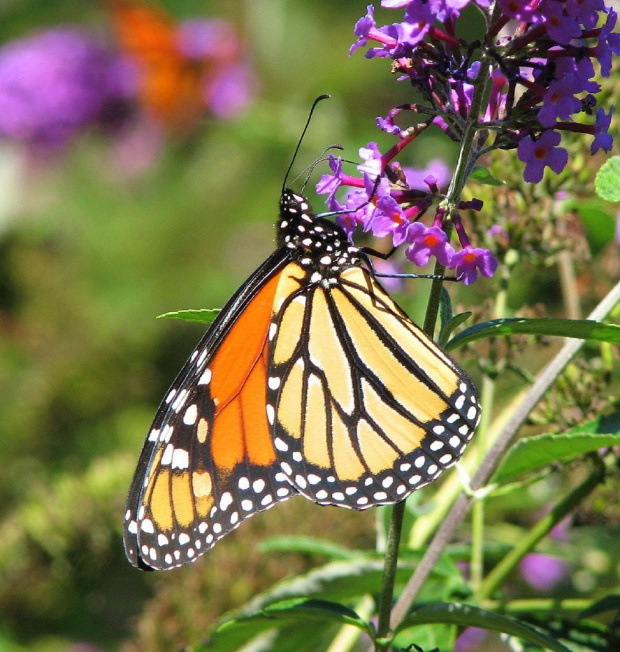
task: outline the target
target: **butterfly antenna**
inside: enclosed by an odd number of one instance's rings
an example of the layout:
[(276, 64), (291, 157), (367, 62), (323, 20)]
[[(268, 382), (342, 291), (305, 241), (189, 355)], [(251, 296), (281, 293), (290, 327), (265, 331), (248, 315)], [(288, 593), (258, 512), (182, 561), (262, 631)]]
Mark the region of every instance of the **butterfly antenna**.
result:
[(305, 193), (305, 189), (316, 167), (321, 163), (330, 159), (325, 154), (329, 151), (335, 149), (340, 150), (344, 150), (344, 146), (337, 144), (332, 144), (325, 149), (313, 163), (312, 163), (295, 178), (297, 179), (305, 173), (304, 180), (301, 189), (301, 194), (304, 195)]
[(315, 99), (309, 112), (305, 125), (293, 154), (292, 158), (283, 181), (282, 192), (284, 192), (288, 178), (305, 135), (310, 123), (314, 111), (318, 103), (323, 100), (332, 97), (327, 94), (323, 94)]

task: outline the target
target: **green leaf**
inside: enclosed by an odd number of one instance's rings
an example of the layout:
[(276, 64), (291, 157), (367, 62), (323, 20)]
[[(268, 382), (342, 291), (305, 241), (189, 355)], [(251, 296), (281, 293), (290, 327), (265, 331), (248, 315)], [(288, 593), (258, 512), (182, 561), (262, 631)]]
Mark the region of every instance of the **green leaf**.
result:
[(451, 335), (457, 328), (471, 317), (472, 313), (470, 312), (463, 312), (465, 313), (460, 313), (453, 317), (446, 323), (442, 326), (438, 340), (439, 345), (445, 348), (448, 341)]
[(310, 554), (324, 555), (332, 559), (339, 559), (343, 560), (352, 559), (357, 559), (366, 554), (361, 551), (353, 550), (324, 539), (308, 536), (299, 536), (285, 535), (266, 539), (259, 544), (259, 550), (262, 552), (292, 552)]
[(579, 620), (599, 615), (608, 611), (612, 611), (616, 612), (620, 610), (620, 594), (611, 594), (597, 601), (579, 614)]
[(595, 180), (595, 188), (598, 195), (603, 199), (610, 202), (620, 202), (620, 156), (612, 156), (602, 165), (597, 174)]
[(593, 255), (597, 255), (603, 248), (613, 241), (615, 236), (616, 224), (616, 218), (611, 209), (609, 204), (596, 197), (587, 199), (579, 198), (571, 198), (562, 203), (562, 211), (574, 211), (579, 215), (582, 224), (586, 233), (587, 240)]
[(470, 179), (477, 182), (485, 185), (496, 186), (503, 186), (504, 182), (500, 180), (493, 176), (487, 168), (483, 166), (475, 166), (470, 176)]
[(620, 344), (620, 326), (612, 324), (606, 324), (590, 320), (575, 320), (544, 318), (531, 319), (519, 318), (508, 318), (494, 320), (475, 325), (463, 331), (454, 337), (445, 347), (448, 350), (485, 337), (516, 334), (526, 334), (556, 336), (598, 341)]
[(448, 292), (444, 286), (441, 287), (440, 302), (440, 323), (443, 330), (444, 326), (451, 321), (453, 317), (453, 310), (452, 305), (451, 298)]
[(371, 626), (352, 610), (338, 603), (322, 600), (300, 598), (283, 601), (268, 606), (256, 613), (244, 616), (225, 622), (216, 629), (214, 635), (223, 634), (239, 628), (247, 630), (247, 626), (257, 624), (259, 628), (251, 627), (253, 633), (265, 628), (272, 628), (275, 620), (310, 620), (324, 622), (331, 622), (343, 625), (352, 625), (372, 636), (373, 632)]
[(212, 323), (217, 316), (221, 309), (188, 309), (186, 310), (174, 311), (161, 314), (157, 316), (158, 319), (163, 318), (181, 319), (188, 321), (195, 321), (207, 324)]
[(597, 449), (620, 444), (620, 412), (615, 413), (597, 419), (562, 434), (546, 434), (519, 440), (509, 451), (494, 476), (493, 481), (502, 484), (513, 480), (521, 475), (560, 460), (567, 460)]
[[(301, 575), (283, 581), (264, 593), (255, 597), (241, 609), (225, 617), (229, 620), (232, 616), (237, 621), (246, 616), (253, 616), (266, 610), (272, 605), (295, 599), (307, 599), (327, 600), (331, 602), (350, 602), (364, 595), (375, 594), (380, 591), (383, 575), (383, 560), (362, 558), (349, 561), (338, 561), (330, 563)], [(421, 595), (424, 600), (446, 600), (457, 594), (462, 595), (468, 592), (466, 584), (453, 561), (447, 557), (443, 556), (426, 582)], [(230, 652), (235, 651), (261, 631), (279, 626), (279, 622), (273, 619), (269, 622), (252, 620), (229, 630), (220, 626), (207, 648), (211, 652)], [(396, 586), (399, 591), (407, 582), (421, 557), (421, 552), (416, 555), (411, 555), (414, 560), (400, 561), (396, 574)]]
[(497, 631), (521, 638), (531, 643), (556, 652), (572, 652), (569, 649), (543, 632), (515, 618), (492, 612), (468, 605), (452, 603), (441, 603), (422, 606), (413, 610), (396, 629), (397, 632), (410, 627), (439, 623), (456, 625), (464, 627), (477, 627), (489, 630)]

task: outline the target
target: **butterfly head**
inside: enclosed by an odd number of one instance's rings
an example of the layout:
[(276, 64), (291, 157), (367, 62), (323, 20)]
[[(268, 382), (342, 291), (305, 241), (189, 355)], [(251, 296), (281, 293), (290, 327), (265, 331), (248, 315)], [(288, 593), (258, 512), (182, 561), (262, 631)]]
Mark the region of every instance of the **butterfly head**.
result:
[(292, 250), (302, 265), (317, 269), (327, 275), (339, 273), (344, 268), (360, 264), (359, 250), (349, 242), (347, 235), (340, 226), (315, 214), (307, 199), (289, 189), (284, 189), (280, 201), (280, 218), (278, 226), (278, 244)]

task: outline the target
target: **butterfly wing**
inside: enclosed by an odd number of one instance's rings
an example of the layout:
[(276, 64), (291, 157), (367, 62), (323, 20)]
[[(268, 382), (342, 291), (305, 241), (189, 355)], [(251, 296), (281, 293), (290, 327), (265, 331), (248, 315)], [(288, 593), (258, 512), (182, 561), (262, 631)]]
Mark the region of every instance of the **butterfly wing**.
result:
[(473, 433), (480, 414), (475, 387), (469, 377), (398, 308), (369, 271), (360, 266), (348, 267), (332, 278), (321, 278), (298, 264), (290, 264), (281, 277), (271, 331), (273, 342), (269, 361), (268, 400), (274, 431), (274, 444), (280, 459), (280, 466), (299, 492), (316, 502), (360, 509), (398, 502), (433, 479), (457, 461)]
[(127, 556), (136, 567), (155, 569), (169, 569), (193, 560), (251, 515), (297, 493), (279, 467), (265, 410), (268, 355), (268, 335), (276, 288), (291, 255), (281, 248), (273, 254), (243, 285), (224, 308), (193, 352), (159, 408), (142, 451), (130, 490), (125, 513), (124, 543)]
[(141, 104), (154, 118), (167, 127), (175, 129), (192, 126), (204, 111), (204, 100), (202, 96), (202, 86), (203, 66), (188, 60), (180, 51), (176, 26), (172, 18), (160, 7), (152, 3), (145, 3), (138, 0), (108, 0), (118, 41), (121, 48), (136, 64), (139, 77)]

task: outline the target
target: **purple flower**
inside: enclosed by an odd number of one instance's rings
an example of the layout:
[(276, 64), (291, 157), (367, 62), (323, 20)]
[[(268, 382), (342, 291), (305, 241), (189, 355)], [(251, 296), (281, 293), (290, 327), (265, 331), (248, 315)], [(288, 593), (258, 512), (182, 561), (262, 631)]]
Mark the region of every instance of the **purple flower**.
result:
[(379, 117), (376, 118), (377, 126), (383, 131), (389, 134), (395, 135), (400, 133), (401, 131), (400, 127), (394, 123), (393, 119), (390, 115), (385, 118)]
[(449, 184), (451, 177), (451, 170), (445, 161), (440, 158), (434, 158), (423, 168), (419, 168), (409, 167), (403, 168), (407, 183), (412, 188), (423, 188), (425, 184), (425, 180), (431, 174), (435, 179), (436, 185), (440, 188), (446, 189)]
[(331, 198), (333, 197), (342, 184), (342, 159), (340, 156), (336, 157), (330, 153), (329, 160), (329, 166), (333, 173), (333, 174), (324, 174), (316, 185), (316, 192), (319, 194), (327, 194)]
[(545, 127), (550, 127), (554, 125), (557, 120), (568, 120), (571, 115), (580, 111), (581, 107), (581, 102), (574, 95), (582, 91), (582, 87), (575, 75), (569, 74), (558, 80), (551, 82), (543, 100), (543, 105), (538, 113), (538, 120)]
[(0, 135), (43, 149), (55, 149), (66, 143), (81, 127), (100, 123), (105, 119), (114, 119), (114, 109), (127, 99), (126, 77), (117, 74), (123, 69), (118, 59), (107, 52), (77, 27), (63, 27), (48, 30), (10, 43), (0, 49)]
[(403, 213), (401, 206), (389, 194), (385, 194), (377, 200), (370, 225), (373, 234), (377, 237), (384, 237), (392, 233), (393, 245), (398, 246), (404, 242), (409, 225), (409, 221)]
[(598, 22), (598, 12), (606, 10), (603, 0), (567, 0), (566, 5), (566, 11), (568, 15), (583, 25), (586, 30), (595, 28)]
[(564, 560), (541, 553), (528, 553), (521, 561), (519, 567), (526, 582), (539, 591), (549, 591), (559, 582), (567, 576), (568, 572), (568, 565)]
[(557, 175), (563, 170), (568, 160), (568, 154), (565, 149), (556, 147), (561, 140), (560, 134), (550, 130), (543, 133), (541, 137), (536, 141), (529, 137), (522, 139), (518, 146), (518, 159), (527, 164), (524, 171), (524, 180), (531, 183), (537, 183), (543, 178), (544, 167), (549, 166)]
[(565, 3), (558, 0), (544, 0), (540, 7), (540, 11), (544, 15), (546, 28), (549, 35), (555, 42), (564, 45), (568, 45), (571, 40), (581, 37), (581, 29), (578, 22), (565, 13)]
[(349, 55), (353, 54), (354, 51), (360, 47), (364, 47), (367, 43), (371, 30), (376, 30), (376, 24), (374, 18), (374, 7), (371, 5), (367, 5), (367, 13), (365, 16), (358, 20), (354, 28), (354, 34), (359, 37), (356, 42), (352, 44), (349, 50)]
[(406, 239), (411, 245), (405, 250), (405, 257), (418, 266), (423, 267), (427, 265), (431, 255), (435, 256), (441, 265), (449, 266), (455, 251), (448, 242), (445, 232), (437, 226), (427, 227), (418, 221), (409, 226)]
[(600, 148), (609, 153), (613, 146), (613, 136), (608, 132), (613, 111), (613, 106), (610, 110), (608, 114), (605, 114), (603, 107), (599, 107), (596, 114), (595, 133), (594, 140), (591, 145), (591, 154), (593, 155), (597, 153)]
[(580, 89), (576, 92), (585, 91), (595, 93), (599, 92), (601, 88), (599, 84), (590, 80), (596, 75), (591, 58), (585, 57), (577, 62), (574, 58), (563, 57), (556, 61), (554, 76), (556, 80), (563, 80), (566, 76), (570, 75), (574, 76)]
[(371, 141), (367, 146), (359, 149), (359, 155), (363, 162), (356, 167), (361, 172), (369, 175), (374, 178), (378, 177), (382, 171), (382, 165), (381, 154), (379, 151), (377, 143)]
[(593, 54), (599, 62), (601, 69), (601, 73), (605, 78), (610, 75), (612, 64), (612, 55), (620, 55), (620, 34), (613, 31), (617, 20), (617, 12), (610, 10), (605, 23), (601, 29), (597, 44), (593, 49)]
[(512, 18), (525, 22), (540, 22), (541, 20), (540, 12), (538, 7), (539, 3), (539, 0), (498, 0), (498, 4), (504, 14)]
[(450, 269), (455, 269), (457, 277), (460, 281), (467, 285), (473, 284), (477, 279), (479, 273), (486, 277), (492, 277), (496, 270), (498, 265), (497, 259), (487, 249), (477, 248), (467, 246), (460, 251), (455, 253), (451, 258), (449, 265)]
[(407, 5), (411, 3), (411, 0), (381, 0), (381, 6), (385, 8), (399, 8)]

